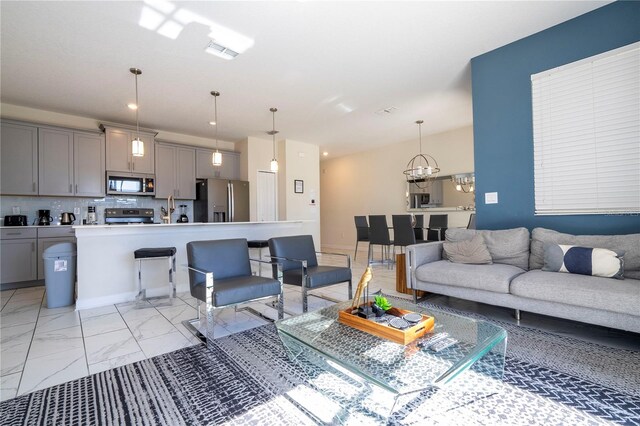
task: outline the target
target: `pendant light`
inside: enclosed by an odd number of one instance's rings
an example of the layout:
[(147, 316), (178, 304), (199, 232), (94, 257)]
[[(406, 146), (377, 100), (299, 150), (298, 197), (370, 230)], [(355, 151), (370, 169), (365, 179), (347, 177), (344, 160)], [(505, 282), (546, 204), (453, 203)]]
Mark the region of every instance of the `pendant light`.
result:
[(214, 121), (209, 123), (216, 127), (215, 128), (216, 151), (212, 154), (212, 164), (215, 166), (222, 166), (222, 155), (218, 149), (218, 129), (217, 106), (217, 97), (220, 96), (220, 93), (216, 91), (212, 91), (210, 92), (214, 99)]
[(428, 188), (436, 178), (440, 170), (436, 161), (432, 156), (422, 153), (422, 148), (421, 125), (423, 124), (423, 120), (415, 121), (419, 128), (419, 154), (413, 157), (409, 162), (405, 171), (403, 172), (408, 183), (413, 184), (419, 188)]
[(130, 68), (130, 72), (135, 75), (135, 89), (136, 97), (135, 101), (136, 109), (135, 107), (136, 115), (136, 138), (132, 140), (132, 156), (137, 157), (144, 157), (144, 143), (139, 137), (139, 114), (138, 91), (138, 75), (142, 74), (141, 70), (137, 68)]
[(270, 135), (272, 135), (273, 147), (273, 157), (270, 163), (270, 170), (273, 172), (278, 172), (279, 168), (278, 162), (276, 156), (276, 147), (275, 136), (278, 132), (275, 128), (275, 112), (277, 112), (277, 108), (273, 107), (269, 109), (272, 113), (272, 131), (266, 132)]

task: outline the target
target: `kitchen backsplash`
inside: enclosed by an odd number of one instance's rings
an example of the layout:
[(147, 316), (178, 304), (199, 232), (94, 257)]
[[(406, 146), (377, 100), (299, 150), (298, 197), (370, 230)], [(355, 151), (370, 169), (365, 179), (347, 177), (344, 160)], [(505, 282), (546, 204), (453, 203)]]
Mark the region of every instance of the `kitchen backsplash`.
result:
[[(37, 217), (37, 210), (44, 209), (50, 209), (53, 220), (52, 224), (59, 224), (62, 212), (74, 212), (74, 209), (79, 209), (80, 214), (76, 214), (75, 224), (82, 224), (82, 220), (87, 218), (88, 206), (95, 206), (99, 224), (104, 224), (104, 208), (153, 208), (155, 212), (154, 222), (160, 223), (160, 207), (167, 206), (167, 201), (148, 197), (127, 197), (109, 196), (102, 198), (35, 197), (25, 196), (0, 196), (0, 224), (4, 225), (4, 216), (15, 214), (27, 215), (28, 224), (33, 224)], [(191, 223), (193, 219), (193, 200), (176, 200), (176, 209), (172, 216), (172, 223), (176, 222), (180, 214), (179, 205), (183, 204), (187, 205), (187, 214)], [(19, 209), (19, 213), (13, 212)]]

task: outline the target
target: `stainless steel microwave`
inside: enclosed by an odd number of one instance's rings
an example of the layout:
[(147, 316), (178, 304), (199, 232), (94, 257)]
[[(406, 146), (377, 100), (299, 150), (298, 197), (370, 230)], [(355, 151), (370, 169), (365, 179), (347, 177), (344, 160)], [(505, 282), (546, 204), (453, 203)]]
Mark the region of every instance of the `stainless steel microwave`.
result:
[(111, 172), (107, 172), (107, 194), (114, 195), (142, 195), (151, 196), (155, 195), (155, 176), (146, 174), (138, 174)]

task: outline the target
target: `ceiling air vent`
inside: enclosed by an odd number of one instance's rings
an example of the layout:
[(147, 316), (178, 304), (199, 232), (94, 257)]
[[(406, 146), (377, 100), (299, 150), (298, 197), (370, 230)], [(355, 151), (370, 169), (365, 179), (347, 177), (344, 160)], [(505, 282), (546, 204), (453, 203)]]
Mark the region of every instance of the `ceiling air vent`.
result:
[(205, 49), (206, 52), (220, 57), (224, 59), (230, 60), (235, 58), (239, 53), (219, 44), (212, 40), (211, 40)]
[(391, 114), (397, 110), (398, 108), (394, 106), (389, 106), (391, 107), (384, 108), (375, 112), (376, 114), (380, 115), (384, 115)]

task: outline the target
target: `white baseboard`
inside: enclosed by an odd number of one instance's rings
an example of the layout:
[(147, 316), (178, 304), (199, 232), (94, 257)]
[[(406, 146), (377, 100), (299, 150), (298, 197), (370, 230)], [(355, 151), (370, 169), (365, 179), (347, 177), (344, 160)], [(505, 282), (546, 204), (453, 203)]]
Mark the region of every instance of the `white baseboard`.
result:
[(108, 296), (91, 298), (83, 299), (76, 299), (76, 310), (90, 309), (110, 305), (127, 302), (134, 301), (136, 296), (137, 292), (128, 292)]

